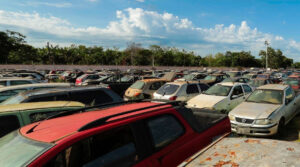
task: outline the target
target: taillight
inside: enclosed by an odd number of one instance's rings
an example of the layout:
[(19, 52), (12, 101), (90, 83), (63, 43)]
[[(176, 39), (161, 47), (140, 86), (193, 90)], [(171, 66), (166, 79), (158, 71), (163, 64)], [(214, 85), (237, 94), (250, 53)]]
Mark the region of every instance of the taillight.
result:
[(177, 99), (177, 96), (173, 96), (169, 98), (169, 100), (173, 100), (173, 101)]
[(138, 92), (133, 95), (136, 97), (140, 95), (142, 93)]
[(109, 89), (111, 89), (111, 87), (109, 86), (106, 87)]

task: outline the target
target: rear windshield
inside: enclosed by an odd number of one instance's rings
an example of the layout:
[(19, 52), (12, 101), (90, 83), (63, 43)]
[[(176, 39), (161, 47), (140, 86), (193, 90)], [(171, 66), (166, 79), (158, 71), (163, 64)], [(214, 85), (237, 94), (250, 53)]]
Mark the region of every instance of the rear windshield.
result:
[(249, 83), (250, 86), (255, 87), (259, 87), (265, 84), (265, 80), (251, 80)]
[(232, 87), (233, 86), (225, 86), (217, 84), (218, 85), (215, 85), (211, 87), (202, 94), (206, 94), (209, 95), (224, 96), (228, 96), (228, 94), (229, 94)]
[(0, 105), (15, 104), (19, 104), (26, 98), (22, 95), (15, 95), (17, 96), (13, 96), (9, 98), (1, 103), (0, 104)]
[(137, 89), (143, 89), (143, 88), (145, 84), (143, 81), (136, 81), (135, 83), (130, 86), (130, 88)]
[(179, 85), (170, 84), (166, 84), (164, 85), (160, 88), (158, 89), (156, 93), (158, 94), (165, 95), (170, 95), (174, 93), (178, 90), (179, 86)]
[(0, 139), (0, 166), (24, 166), (31, 162), (34, 158), (43, 153), (49, 149), (54, 145), (52, 144), (39, 142), (32, 140), (26, 138), (19, 134), (18, 130), (17, 130), (1, 138)]
[(216, 76), (210, 75), (209, 75), (205, 77), (204, 80), (216, 80)]

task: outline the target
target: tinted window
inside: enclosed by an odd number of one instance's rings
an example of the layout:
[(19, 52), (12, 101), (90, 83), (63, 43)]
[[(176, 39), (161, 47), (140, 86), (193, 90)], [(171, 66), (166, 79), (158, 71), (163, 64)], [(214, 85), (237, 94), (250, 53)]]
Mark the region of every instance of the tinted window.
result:
[(16, 95), (21, 92), (26, 91), (26, 89), (19, 89), (15, 90), (10, 90), (2, 92), (0, 92), (0, 102), (1, 102), (7, 99), (12, 96)]
[(3, 85), (1, 86), (6, 86), (6, 81), (0, 81), (0, 86)]
[(9, 116), (0, 116), (0, 137), (1, 137), (12, 131), (17, 129), (20, 128), (20, 124), (18, 119), (17, 116), (13, 115)]
[(156, 93), (163, 95), (170, 95), (176, 92), (179, 87), (179, 85), (167, 84), (164, 85), (158, 89)]
[(210, 87), (208, 85), (204, 84), (198, 84), (200, 87), (201, 91), (205, 91)]
[(252, 89), (247, 85), (243, 85), (243, 88), (246, 94), (253, 92), (252, 91)]
[(241, 86), (237, 86), (235, 87), (234, 87), (232, 95), (242, 95), (243, 93), (242, 87)]
[(124, 128), (118, 129), (96, 135), (84, 140), (77, 143), (68, 148), (63, 151), (50, 161), (47, 163), (46, 167), (72, 167), (76, 166), (81, 167), (81, 166), (88, 167), (102, 166), (109, 167), (119, 167), (127, 167), (131, 166), (138, 160), (138, 156), (136, 154), (136, 148), (134, 138), (130, 128), (126, 127)]
[(150, 130), (151, 135), (153, 142), (155, 148), (160, 148), (167, 145), (179, 137), (184, 133), (184, 129), (181, 125), (173, 116), (169, 115), (164, 115), (147, 121), (147, 124)]
[(20, 80), (19, 81), (15, 80), (16, 81), (10, 81), (10, 85), (18, 85), (27, 84), (31, 84), (31, 82), (30, 81)]
[(82, 91), (72, 92), (70, 96), (71, 96), (71, 101), (77, 101), (85, 104), (89, 106), (92, 106), (98, 104), (108, 103), (113, 101), (113, 99), (107, 94), (102, 90), (92, 90), (88, 91)]
[(30, 99), (25, 102), (43, 102), (50, 101), (54, 101), (54, 94), (53, 96), (49, 95), (51, 96), (46, 96), (38, 97), (34, 96), (29, 98)]
[(191, 84), (187, 85), (186, 93), (188, 94), (199, 93), (199, 92), (198, 88), (196, 84)]
[(95, 103), (94, 105), (100, 104), (113, 102), (113, 100), (111, 96), (110, 96), (105, 92), (101, 90), (99, 90), (95, 92)]
[(161, 87), (162, 83), (160, 82), (155, 82), (154, 84), (153, 82), (149, 88), (151, 90), (157, 90)]

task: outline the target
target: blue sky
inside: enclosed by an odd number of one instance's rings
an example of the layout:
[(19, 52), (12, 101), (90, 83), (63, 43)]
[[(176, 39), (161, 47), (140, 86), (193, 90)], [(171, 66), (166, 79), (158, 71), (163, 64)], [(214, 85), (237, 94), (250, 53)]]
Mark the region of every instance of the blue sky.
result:
[(265, 48), (264, 44), (264, 40), (270, 41), (272, 47), (283, 50), (285, 55), (294, 59), (300, 62), (300, 38), (299, 34), (300, 28), (298, 18), (300, 18), (300, 1), (296, 0), (8, 0), (0, 0), (0, 30), (4, 30), (8, 29), (18, 31), (26, 35), (28, 43), (38, 47), (44, 47), (47, 41), (63, 46), (67, 46), (71, 44), (100, 45), (106, 47), (114, 47), (125, 48), (128, 42), (136, 42), (140, 43), (145, 47), (154, 44), (179, 48), (194, 51), (202, 56), (212, 53), (225, 52), (226, 50), (237, 51), (243, 50), (250, 51), (256, 56), (260, 50)]

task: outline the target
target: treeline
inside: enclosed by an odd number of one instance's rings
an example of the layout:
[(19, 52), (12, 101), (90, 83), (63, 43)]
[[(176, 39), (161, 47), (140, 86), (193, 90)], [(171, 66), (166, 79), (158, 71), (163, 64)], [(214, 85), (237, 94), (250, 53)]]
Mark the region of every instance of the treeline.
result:
[[(265, 58), (266, 52), (261, 50), (259, 54), (260, 58), (255, 58), (250, 51), (232, 52), (228, 51), (225, 53), (218, 53), (214, 55), (209, 55), (202, 57), (192, 52), (170, 47), (163, 47), (156, 45), (152, 45), (148, 48), (143, 48), (140, 44), (134, 43), (128, 43), (126, 49), (120, 51), (118, 48), (106, 49), (100, 46), (87, 47), (83, 45), (72, 45), (68, 47), (61, 47), (57, 45), (48, 44), (42, 48), (36, 48), (26, 43), (25, 36), (17, 32), (10, 31), (2, 32), (0, 30), (0, 64), (73, 64), (90, 65), (94, 64), (105, 65), (143, 65), (166, 66), (200, 66), (223, 67), (265, 67)], [(293, 64), (293, 60), (285, 57), (281, 51), (268, 47), (268, 63), (270, 68), (282, 68), (291, 67)]]

